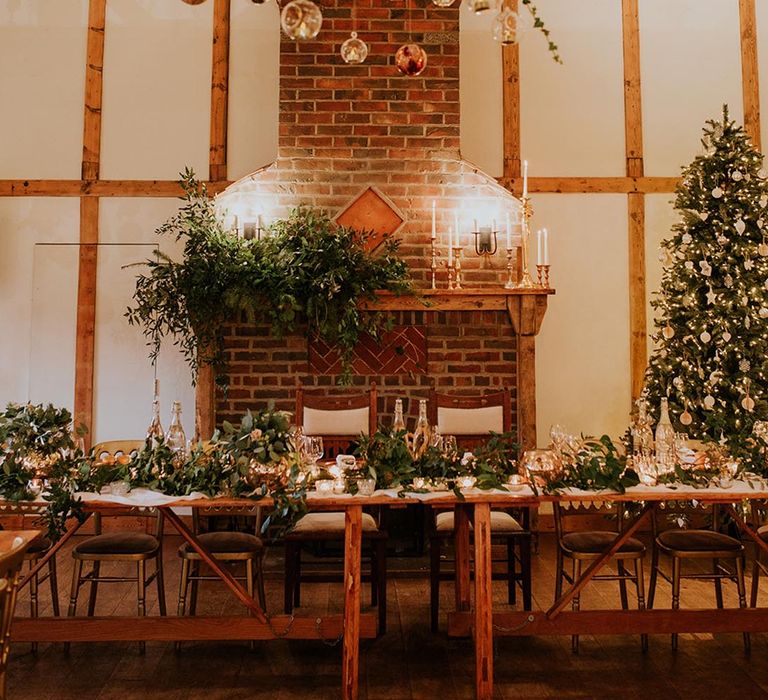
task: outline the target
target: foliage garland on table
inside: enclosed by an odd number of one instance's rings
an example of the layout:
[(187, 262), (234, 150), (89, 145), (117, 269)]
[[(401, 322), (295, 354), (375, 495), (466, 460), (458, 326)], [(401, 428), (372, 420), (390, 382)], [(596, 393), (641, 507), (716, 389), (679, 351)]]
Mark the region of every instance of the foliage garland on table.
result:
[[(222, 333), (224, 325), (243, 312), (250, 321), (267, 316), (275, 338), (295, 330), (297, 324), (306, 322), (310, 333), (339, 348), (342, 364), (341, 383), (349, 383), (354, 346), (364, 333), (377, 337), (382, 330), (391, 327), (391, 315), (373, 311), (360, 312), (358, 301), (373, 300), (378, 289), (407, 294), (411, 289), (407, 264), (397, 256), (399, 240), (387, 237), (375, 256), (364, 247), (371, 234), (336, 225), (325, 211), (302, 207), (293, 210), (288, 219), (275, 222), (261, 239), (247, 240), (225, 230), (204, 183), (200, 183), (189, 168), (181, 176), (184, 206), (156, 231), (158, 235), (171, 235), (184, 242), (183, 260), (177, 263), (161, 252), (155, 259), (145, 261), (150, 271), (137, 277), (133, 303), (125, 314), (130, 324), (141, 326), (151, 348), (150, 357), (155, 362), (164, 338), (169, 337), (180, 347), (195, 376), (201, 363), (224, 368)], [(221, 371), (218, 380), (225, 384)]]

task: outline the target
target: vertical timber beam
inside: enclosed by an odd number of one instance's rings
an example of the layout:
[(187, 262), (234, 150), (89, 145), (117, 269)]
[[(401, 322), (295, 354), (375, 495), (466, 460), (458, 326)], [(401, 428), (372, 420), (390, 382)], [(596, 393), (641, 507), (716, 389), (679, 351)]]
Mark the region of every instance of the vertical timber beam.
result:
[[(639, 396), (642, 390), (647, 358), (646, 270), (645, 259), (645, 200), (643, 194), (628, 194), (628, 256), (631, 396), (633, 401)], [(626, 173), (628, 177), (644, 177), (640, 65), (639, 0), (622, 0), (622, 20), (623, 42), (625, 127)]]
[[(520, 80), (519, 47), (518, 42), (510, 45), (502, 46), (503, 96), (503, 146), (504, 150), (503, 165), (503, 176), (506, 181), (520, 177), (521, 171), (521, 139), (520, 116)], [(518, 8), (518, 0), (507, 0), (507, 5), (515, 12)]]
[[(209, 164), (209, 178), (211, 182), (226, 181), (227, 177), (228, 96), (230, 32), (231, 16), (231, 0), (215, 0), (213, 13), (211, 100)], [(198, 370), (196, 388), (196, 411), (202, 438), (209, 438), (215, 427), (215, 369), (209, 364), (200, 363)]]
[(759, 83), (756, 17), (755, 0), (739, 0), (739, 10), (741, 45), (741, 55), (743, 102), (745, 129), (757, 150), (761, 150), (761, 133)]
[[(76, 424), (84, 425), (88, 431), (85, 438), (87, 448), (92, 442), (96, 293), (97, 255), (99, 236), (99, 199), (95, 197), (80, 197), (80, 239), (77, 302), (75, 361), (74, 415)], [(81, 172), (81, 179), (91, 181), (98, 180), (100, 175), (100, 155), (104, 41), (106, 6), (106, 0), (89, 0), (84, 109), (83, 153)]]

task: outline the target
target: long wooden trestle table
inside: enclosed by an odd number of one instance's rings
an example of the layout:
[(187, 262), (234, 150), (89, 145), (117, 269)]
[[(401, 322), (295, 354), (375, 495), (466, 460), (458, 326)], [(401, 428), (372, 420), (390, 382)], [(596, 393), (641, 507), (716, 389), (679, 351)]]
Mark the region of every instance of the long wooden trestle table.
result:
[[(665, 501), (692, 501), (723, 505), (744, 533), (766, 554), (768, 546), (732, 504), (748, 501), (768, 500), (768, 489), (739, 483), (730, 489), (636, 487), (623, 494), (604, 492), (571, 492), (561, 495), (535, 495), (527, 489), (520, 493), (467, 491), (460, 500), (453, 493), (399, 495), (381, 491), (369, 497), (353, 496), (309, 497), (310, 509), (345, 511), (344, 580), (344, 613), (320, 616), (267, 615), (259, 604), (208, 551), (174, 510), (183, 507), (227, 510), (260, 504), (252, 500), (214, 499), (168, 500), (160, 506), (166, 518), (248, 610), (249, 616), (15, 618), (12, 637), (17, 642), (149, 641), (310, 639), (342, 642), (342, 678), (341, 697), (352, 700), (358, 696), (359, 640), (376, 637), (376, 615), (361, 611), (362, 507), (424, 502), (433, 507), (454, 508), (456, 551), (455, 611), (448, 614), (449, 636), (473, 636), (476, 662), (476, 697), (485, 699), (493, 696), (493, 636), (515, 635), (629, 634), (687, 632), (768, 632), (768, 608), (685, 610), (564, 610), (574, 598), (648, 518), (652, 510)], [(491, 507), (533, 507), (556, 500), (578, 503), (630, 501), (643, 504), (639, 512), (607, 548), (547, 611), (492, 612)], [(79, 529), (81, 523), (72, 523), (65, 534), (20, 583), (26, 585)], [(127, 505), (94, 498), (86, 503), (87, 513), (124, 509)], [(474, 600), (471, 593), (471, 547), (474, 547)], [(475, 532), (470, 541), (470, 522)], [(16, 510), (24, 506), (6, 504)], [(8, 509), (0, 507), (0, 516)]]

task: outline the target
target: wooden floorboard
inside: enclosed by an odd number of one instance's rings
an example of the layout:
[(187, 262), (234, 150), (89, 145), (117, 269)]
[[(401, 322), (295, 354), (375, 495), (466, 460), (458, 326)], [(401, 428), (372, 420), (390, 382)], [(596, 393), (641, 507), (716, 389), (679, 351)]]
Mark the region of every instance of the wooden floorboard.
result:
[[(42, 644), (34, 657), (28, 644), (14, 645), (8, 672), (8, 697), (17, 700), (63, 700), (156, 698), (166, 700), (236, 700), (247, 698), (331, 700), (340, 697), (341, 646), (301, 640), (260, 642), (252, 652), (246, 643), (187, 642), (178, 654), (171, 643), (149, 643), (143, 657), (134, 643), (72, 644), (68, 654), (62, 644)], [(740, 634), (681, 635), (679, 650), (673, 653), (667, 636), (652, 636), (648, 654), (642, 654), (638, 636), (583, 636), (579, 655), (571, 654), (569, 637), (500, 638), (495, 641), (495, 698), (643, 698), (660, 699), (695, 698), (768, 698), (768, 634), (753, 635), (753, 655), (745, 657)], [(390, 579), (388, 634), (379, 639), (363, 641), (360, 672), (360, 698), (374, 700), (450, 700), (474, 697), (474, 665), (472, 640), (430, 634), (428, 580), (411, 576)], [(541, 554), (533, 559), (534, 607), (546, 609), (554, 600), (554, 554), (552, 536), (543, 535)], [(341, 613), (343, 599), (340, 583), (303, 585), (301, 613)], [(130, 584), (110, 584), (100, 588), (97, 615), (132, 615), (135, 608), (135, 587)], [(230, 591), (215, 583), (202, 583), (198, 611), (204, 615), (238, 614), (240, 609)], [(282, 611), (281, 551), (270, 547), (266, 565), (268, 609), (275, 614)], [(588, 585), (582, 597), (582, 609), (619, 607), (618, 585), (612, 581)], [(166, 594), (169, 613), (176, 614), (179, 573), (176, 538), (166, 538)], [(681, 589), (682, 606), (689, 608), (715, 606), (712, 584), (685, 580)], [(68, 547), (59, 560), (60, 603), (66, 612), (72, 566)], [(445, 616), (453, 602), (452, 583), (441, 585), (441, 628), (445, 629)], [(655, 607), (666, 608), (670, 603), (669, 585), (660, 580)], [(393, 569), (423, 569), (423, 562), (412, 560), (391, 561)], [(51, 614), (48, 586), (41, 585), (40, 608), (43, 615)], [(505, 584), (496, 581), (494, 594), (498, 609), (505, 610)], [(158, 614), (154, 585), (147, 596), (149, 614)], [(734, 586), (724, 585), (726, 606), (736, 606)], [(26, 614), (29, 599), (25, 590), (19, 599), (19, 612)], [(762, 580), (761, 600), (768, 604), (768, 581)], [(82, 589), (79, 610), (86, 610), (88, 587)], [(365, 584), (362, 597), (367, 604), (371, 588)], [(636, 603), (630, 586), (629, 606)]]

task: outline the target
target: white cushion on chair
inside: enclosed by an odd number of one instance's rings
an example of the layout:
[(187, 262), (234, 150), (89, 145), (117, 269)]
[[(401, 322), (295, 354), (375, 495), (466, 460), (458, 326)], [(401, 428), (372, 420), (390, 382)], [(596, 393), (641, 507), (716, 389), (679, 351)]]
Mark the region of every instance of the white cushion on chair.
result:
[[(518, 532), (523, 530), (522, 526), (509, 513), (502, 511), (491, 511), (490, 516), (492, 534), (500, 534)], [(439, 532), (452, 532), (454, 529), (454, 511), (442, 512), (436, 515), (436, 530)]]
[[(345, 516), (344, 512), (318, 512), (307, 514), (298, 521), (293, 531), (295, 533), (326, 532), (337, 532), (343, 535), (345, 528)], [(362, 513), (362, 530), (366, 532), (378, 531), (375, 519), (369, 513)]]
[(303, 432), (307, 435), (342, 435), (347, 436), (351, 435), (368, 434), (369, 430), (369, 407), (335, 410), (325, 410), (305, 407), (303, 411)]
[(439, 431), (444, 435), (456, 434), (461, 435), (483, 435), (492, 431), (502, 433), (504, 429), (503, 406), (487, 406), (478, 408), (460, 408), (438, 407), (437, 412), (437, 420)]

